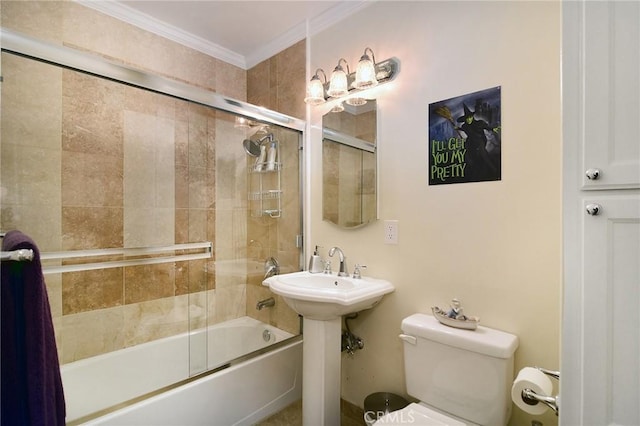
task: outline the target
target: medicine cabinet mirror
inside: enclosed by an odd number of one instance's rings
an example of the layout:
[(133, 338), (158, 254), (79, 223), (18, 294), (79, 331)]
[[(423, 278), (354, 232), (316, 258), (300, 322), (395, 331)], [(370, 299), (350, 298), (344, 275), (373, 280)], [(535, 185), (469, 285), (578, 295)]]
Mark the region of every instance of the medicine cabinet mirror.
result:
[(344, 228), (355, 228), (371, 223), (377, 219), (377, 156), (376, 149), (377, 127), (377, 106), (375, 100), (369, 100), (366, 104), (357, 106), (344, 104), (344, 110), (339, 112), (329, 112), (323, 116), (322, 126), (323, 130), (323, 219)]

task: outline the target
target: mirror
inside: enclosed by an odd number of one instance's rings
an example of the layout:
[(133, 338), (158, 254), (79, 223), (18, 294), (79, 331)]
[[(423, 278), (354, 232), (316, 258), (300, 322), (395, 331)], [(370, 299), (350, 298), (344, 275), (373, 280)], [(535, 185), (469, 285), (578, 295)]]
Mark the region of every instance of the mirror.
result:
[(323, 130), (323, 219), (344, 228), (353, 228), (362, 226), (377, 220), (377, 158), (376, 149), (377, 127), (377, 106), (375, 100), (369, 100), (366, 104), (357, 106), (344, 104), (344, 110), (339, 112), (330, 112), (323, 116), (322, 126)]

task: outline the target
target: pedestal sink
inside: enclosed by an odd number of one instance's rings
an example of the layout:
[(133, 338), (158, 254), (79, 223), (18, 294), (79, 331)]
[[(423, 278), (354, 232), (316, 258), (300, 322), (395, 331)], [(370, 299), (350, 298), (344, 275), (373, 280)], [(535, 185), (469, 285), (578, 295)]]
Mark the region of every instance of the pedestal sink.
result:
[(341, 277), (334, 274), (314, 274), (305, 271), (273, 276), (263, 281), (263, 285), (268, 286), (273, 293), (280, 295), (291, 308), (303, 317), (304, 336), (303, 349), (303, 425), (340, 425), (340, 394), (341, 338), (342, 316), (374, 307), (384, 295), (394, 291), (393, 285), (388, 281), (366, 277), (359, 278)]

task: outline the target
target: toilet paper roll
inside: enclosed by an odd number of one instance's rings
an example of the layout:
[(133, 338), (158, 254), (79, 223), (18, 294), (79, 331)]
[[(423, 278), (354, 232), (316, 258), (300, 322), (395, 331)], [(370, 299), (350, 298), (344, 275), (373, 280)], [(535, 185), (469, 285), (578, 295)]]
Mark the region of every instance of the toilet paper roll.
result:
[(518, 374), (512, 386), (511, 395), (512, 400), (519, 408), (528, 413), (534, 415), (542, 415), (549, 407), (543, 403), (538, 403), (534, 405), (530, 405), (522, 399), (522, 390), (529, 389), (542, 396), (552, 396), (553, 385), (550, 379), (542, 372), (532, 367), (524, 367)]

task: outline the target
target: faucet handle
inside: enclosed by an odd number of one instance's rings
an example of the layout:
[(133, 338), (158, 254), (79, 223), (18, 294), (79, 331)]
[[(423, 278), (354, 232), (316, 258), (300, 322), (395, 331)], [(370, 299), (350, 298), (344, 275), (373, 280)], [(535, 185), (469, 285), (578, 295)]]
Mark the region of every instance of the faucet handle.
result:
[(325, 260), (325, 264), (323, 273), (326, 274), (331, 274), (332, 272), (331, 265), (331, 261), (327, 260), (326, 262)]
[(353, 277), (354, 279), (358, 279), (362, 278), (361, 275), (361, 268), (367, 268), (367, 265), (355, 264), (354, 268)]

